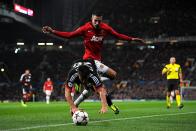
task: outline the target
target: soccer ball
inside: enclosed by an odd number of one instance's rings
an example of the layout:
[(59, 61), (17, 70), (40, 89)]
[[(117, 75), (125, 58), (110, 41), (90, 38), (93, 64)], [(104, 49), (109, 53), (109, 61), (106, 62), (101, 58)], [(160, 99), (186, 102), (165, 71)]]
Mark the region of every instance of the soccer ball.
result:
[(73, 114), (72, 118), (75, 125), (79, 125), (86, 126), (89, 120), (89, 118), (87, 112), (83, 111), (77, 111)]

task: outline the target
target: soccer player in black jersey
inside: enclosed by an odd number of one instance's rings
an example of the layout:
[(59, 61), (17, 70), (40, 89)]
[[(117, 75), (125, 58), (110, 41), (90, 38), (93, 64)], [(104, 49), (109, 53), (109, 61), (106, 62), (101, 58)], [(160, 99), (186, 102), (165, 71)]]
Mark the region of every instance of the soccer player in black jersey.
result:
[(31, 81), (32, 83), (31, 78), (32, 80), (31, 74), (29, 69), (26, 69), (24, 73), (22, 74), (20, 78), (20, 82), (22, 86), (22, 94), (23, 96), (21, 102), (22, 106), (26, 107), (27, 106), (26, 103), (30, 98), (32, 95), (32, 85)]
[[(104, 87), (101, 80), (100, 79), (95, 68), (96, 67), (93, 62), (95, 61), (87, 60), (81, 60), (76, 62), (75, 62), (72, 67), (72, 68), (69, 73), (68, 78), (66, 82), (65, 92), (65, 96), (71, 108), (71, 111), (74, 112), (78, 110), (78, 105), (89, 96), (91, 91), (97, 92), (99, 95), (101, 99), (102, 106), (100, 112), (100, 113), (104, 113), (107, 112), (107, 103), (109, 106), (113, 105), (111, 100), (107, 95), (106, 89)], [(74, 84), (82, 84), (84, 87), (85, 88), (77, 99), (74, 102), (71, 96), (71, 91), (73, 87), (74, 89)], [(118, 113), (114, 113), (117, 114), (119, 113), (119, 110)], [(117, 110), (119, 109), (115, 109)]]

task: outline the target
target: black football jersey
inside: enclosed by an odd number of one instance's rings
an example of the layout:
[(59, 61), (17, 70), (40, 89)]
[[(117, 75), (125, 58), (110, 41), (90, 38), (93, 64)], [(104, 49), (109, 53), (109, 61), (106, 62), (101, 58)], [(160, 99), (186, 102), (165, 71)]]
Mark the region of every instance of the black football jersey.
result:
[(72, 88), (74, 85), (74, 83), (81, 84), (82, 84), (79, 78), (78, 69), (81, 65), (84, 65), (88, 67), (91, 73), (90, 74), (87, 81), (88, 81), (86, 85), (82, 85), (86, 88), (90, 88), (94, 86), (95, 88), (101, 86), (102, 84), (101, 79), (100, 81), (98, 74), (97, 76), (97, 72), (96, 74), (93, 69), (94, 69), (92, 63), (88, 61), (86, 61), (80, 60), (82, 61), (78, 61), (72, 65), (71, 69), (68, 75), (68, 77), (66, 81), (67, 86), (70, 88)]
[(20, 78), (20, 82), (24, 85), (26, 86), (30, 86), (31, 84), (31, 78), (32, 80), (31, 74), (22, 74)]

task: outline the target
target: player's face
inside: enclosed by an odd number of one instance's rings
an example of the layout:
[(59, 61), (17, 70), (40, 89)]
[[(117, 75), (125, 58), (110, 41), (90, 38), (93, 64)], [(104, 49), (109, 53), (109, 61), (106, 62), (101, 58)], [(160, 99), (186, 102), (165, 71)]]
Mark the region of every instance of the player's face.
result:
[(92, 15), (92, 24), (97, 30), (99, 28), (99, 24), (100, 24), (102, 20), (102, 16), (100, 16)]
[(29, 70), (25, 70), (25, 74), (29, 74), (31, 72)]
[(50, 81), (52, 79), (48, 78), (47, 77), (47, 81)]
[(170, 63), (173, 64), (177, 61), (176, 60), (175, 57), (171, 57), (170, 59)]

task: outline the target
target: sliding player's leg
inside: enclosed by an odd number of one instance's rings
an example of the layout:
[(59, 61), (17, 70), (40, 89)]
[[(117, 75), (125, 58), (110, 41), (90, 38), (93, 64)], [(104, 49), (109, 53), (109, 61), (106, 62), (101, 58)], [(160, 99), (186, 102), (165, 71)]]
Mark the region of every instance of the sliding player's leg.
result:
[(108, 106), (110, 107), (115, 114), (119, 114), (119, 109), (112, 101), (111, 96), (110, 95), (112, 91), (113, 93), (114, 88), (112, 88), (113, 82), (113, 81), (105, 77), (101, 77), (101, 81), (103, 82), (104, 89), (105, 87), (107, 89), (107, 93), (106, 98)]

